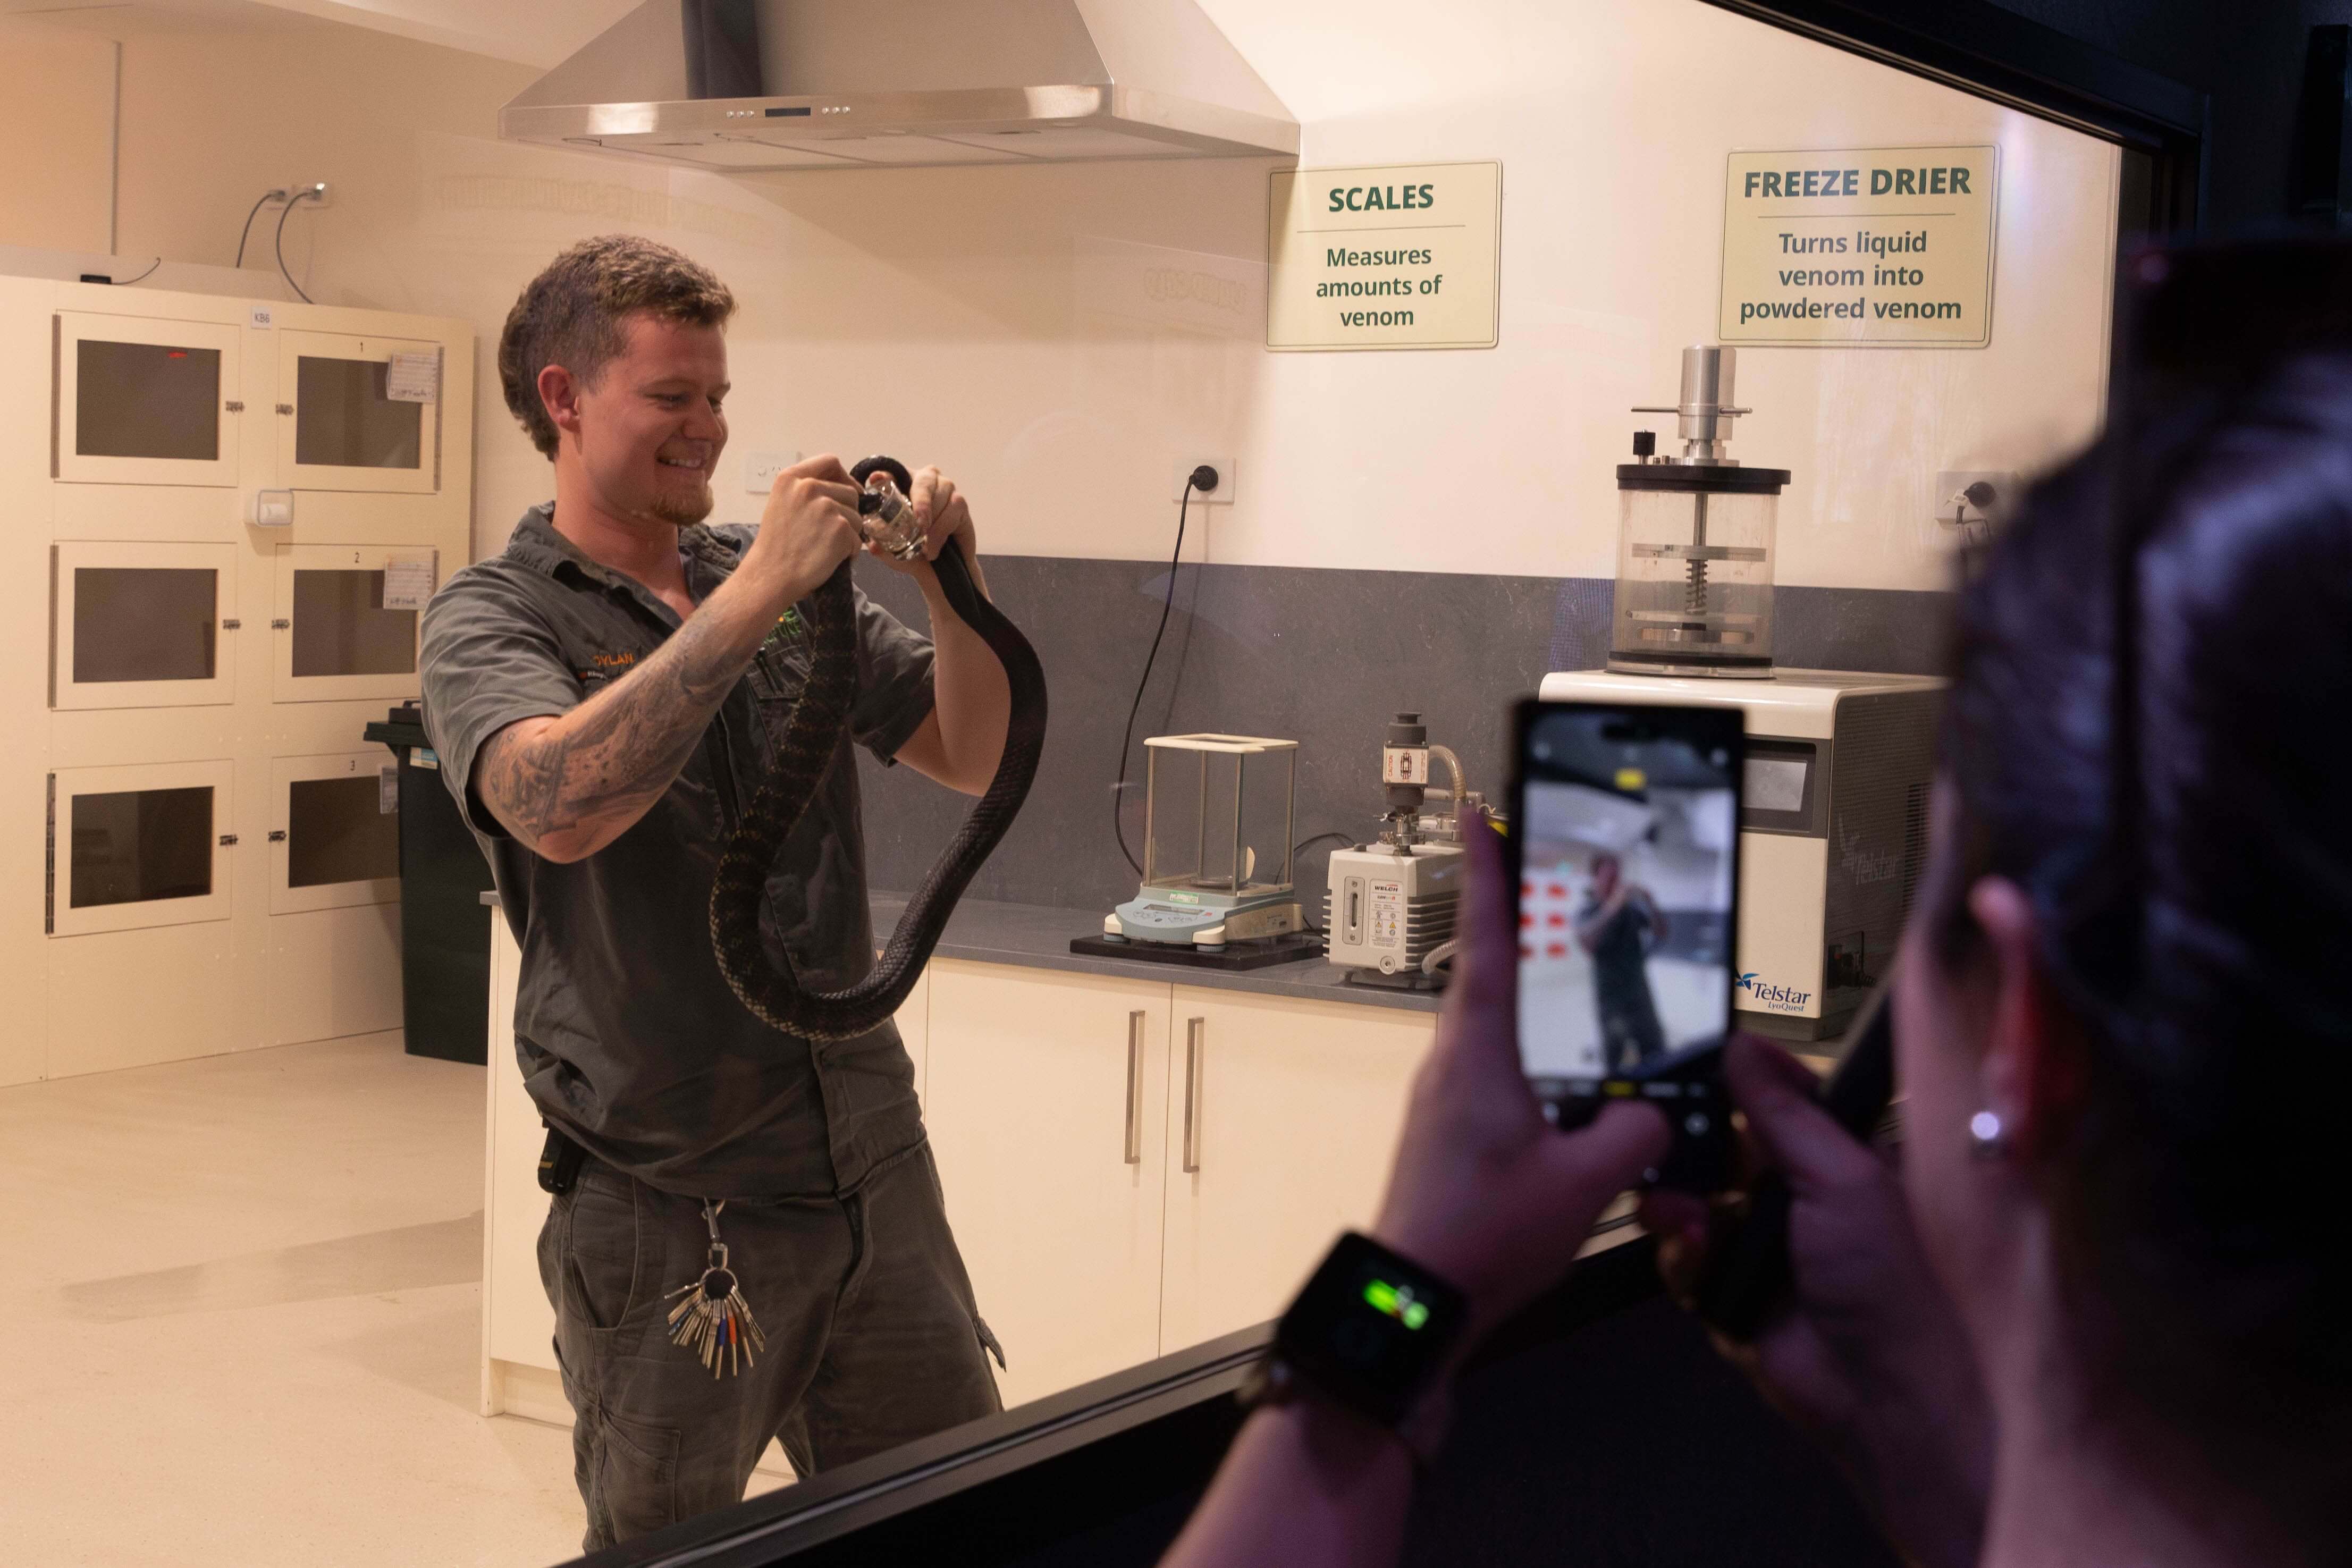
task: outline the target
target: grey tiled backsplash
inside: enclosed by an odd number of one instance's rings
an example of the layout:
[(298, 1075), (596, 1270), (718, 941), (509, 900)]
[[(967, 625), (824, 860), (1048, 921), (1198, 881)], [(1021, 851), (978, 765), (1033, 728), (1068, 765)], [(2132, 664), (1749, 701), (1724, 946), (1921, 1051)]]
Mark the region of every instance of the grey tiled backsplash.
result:
[[(1381, 733), (1394, 710), (1421, 710), (1433, 738), (1459, 752), (1475, 790), (1500, 796), (1508, 707), (1551, 669), (1595, 668), (1605, 659), (1612, 598), (1610, 581), (1357, 570), (1187, 564), (1177, 573), (1174, 611), (1137, 721), (1129, 769), (1127, 842), (1139, 847), (1142, 736), (1214, 730), (1297, 740), (1297, 838), (1334, 830), (1366, 839), (1378, 829)], [(974, 899), (1105, 909), (1134, 894), (1137, 884), (1113, 837), (1111, 799), (1121, 732), (1168, 584), (1166, 563), (992, 555), (984, 563), (993, 597), (1035, 644), (1048, 678), (1052, 713), (1043, 762), (1027, 807), (970, 890)], [(1786, 666), (1918, 673), (1939, 668), (1948, 595), (1782, 586), (1776, 595), (1778, 656)], [(860, 752), (872, 886), (911, 889), (944, 846), (970, 802), (902, 768), (882, 768)], [(861, 562), (860, 585), (914, 627), (927, 627), (919, 594), (908, 579)], [(1311, 918), (1319, 905), (1329, 842), (1300, 857), (1297, 879)]]

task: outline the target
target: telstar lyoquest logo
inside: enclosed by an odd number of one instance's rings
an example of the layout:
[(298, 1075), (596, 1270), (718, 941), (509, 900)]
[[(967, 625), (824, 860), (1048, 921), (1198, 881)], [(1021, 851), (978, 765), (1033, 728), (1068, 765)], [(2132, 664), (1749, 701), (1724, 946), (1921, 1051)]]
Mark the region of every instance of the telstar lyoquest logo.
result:
[(1759, 982), (1759, 972), (1748, 972), (1736, 976), (1735, 986), (1747, 991), (1768, 1010), (1785, 1013), (1800, 1013), (1811, 998), (1811, 993), (1783, 985)]

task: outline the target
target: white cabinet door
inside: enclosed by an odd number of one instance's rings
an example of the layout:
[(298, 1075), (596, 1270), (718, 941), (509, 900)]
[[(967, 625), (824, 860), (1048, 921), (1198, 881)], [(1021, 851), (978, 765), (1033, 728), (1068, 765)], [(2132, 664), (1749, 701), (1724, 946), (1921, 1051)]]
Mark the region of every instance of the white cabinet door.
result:
[(926, 1116), (960, 1249), (972, 1278), (980, 1310), (1003, 1344), (1007, 1364), (1000, 1382), (1007, 1405), (1019, 1404), (1151, 1359), (1158, 1353), (1170, 986), (938, 959), (930, 965)]
[(1358, 1004), (1310, 1002), (1179, 986), (1174, 993), (1170, 1069), (1169, 1160), (1160, 1351), (1171, 1352), (1277, 1316), (1340, 1230), (1370, 1223), (1383, 1190), (1414, 1074), (1433, 1036), (1433, 1015)]
[(430, 494), (438, 487), (439, 396), (429, 402), (399, 400), (387, 395), (389, 371), (395, 353), (441, 359), (443, 346), (432, 342), (289, 330), (279, 332), (278, 472), (280, 485), (299, 489)]
[(61, 542), (52, 546), (51, 702), (61, 710), (226, 704), (234, 701), (234, 644), (227, 635), (238, 628), (235, 545), (215, 543)]
[(240, 411), (239, 328), (227, 324), (60, 311), (57, 318), (55, 478), (67, 482), (233, 487), (239, 483), (237, 415)]
[(58, 937), (230, 919), (233, 763), (204, 762), (59, 769), (50, 774), (48, 931)]
[(400, 893), (398, 773), (383, 748), (369, 751), (271, 759), (270, 910), (275, 914), (397, 901)]
[(279, 545), (277, 564), (273, 697), (278, 701), (408, 699), (418, 694), (419, 611), (384, 607), (388, 558), (408, 552), (376, 545)]

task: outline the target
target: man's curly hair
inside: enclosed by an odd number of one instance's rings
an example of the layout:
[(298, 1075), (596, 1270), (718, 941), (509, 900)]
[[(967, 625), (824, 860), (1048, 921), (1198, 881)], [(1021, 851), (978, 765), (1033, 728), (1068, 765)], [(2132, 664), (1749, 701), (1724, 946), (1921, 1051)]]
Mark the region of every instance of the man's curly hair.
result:
[(562, 364), (584, 384), (593, 383), (609, 362), (626, 351), (622, 321), (632, 311), (647, 311), (668, 321), (701, 326), (723, 326), (737, 308), (732, 293), (709, 269), (671, 247), (633, 235), (614, 234), (583, 241), (558, 256), (520, 294), (504, 324), (499, 348), (499, 372), (507, 405), (544, 457), (555, 458), (559, 436), (537, 389), (539, 373), (549, 364)]

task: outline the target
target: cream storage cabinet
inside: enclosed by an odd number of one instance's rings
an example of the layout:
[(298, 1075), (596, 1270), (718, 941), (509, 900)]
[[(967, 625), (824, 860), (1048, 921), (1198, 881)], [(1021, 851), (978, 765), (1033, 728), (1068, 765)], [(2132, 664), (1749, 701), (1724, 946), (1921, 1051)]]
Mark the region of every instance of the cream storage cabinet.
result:
[(1000, 1390), (1010, 1405), (1153, 1358), (1160, 1349), (1161, 1225), (1168, 1182), (1170, 986), (938, 959), (930, 966), (930, 1042), (926, 1117), (950, 1215), (982, 1314), (1007, 1350)]
[(0, 995), (37, 1000), (0, 1032), (0, 1086), (362, 1034), (397, 1049), (403, 1006), (393, 801), (376, 784), (390, 755), (363, 739), (389, 705), (417, 694), (417, 607), (469, 548), (475, 361), (470, 321), (335, 306), (0, 275), (0, 489), (10, 510), (0, 537), (0, 710), (13, 741), (0, 765), (0, 884), (25, 891), (0, 913)]
[(1008, 1404), (1026, 1402), (1277, 1314), (1340, 1229), (1370, 1223), (1381, 1195), (1415, 1072), (1433, 1037), (1434, 1015), (1357, 1003), (1310, 1001), (943, 959), (931, 963), (926, 1114), (951, 1219), (982, 1313), (1006, 1349), (1002, 1391)]

